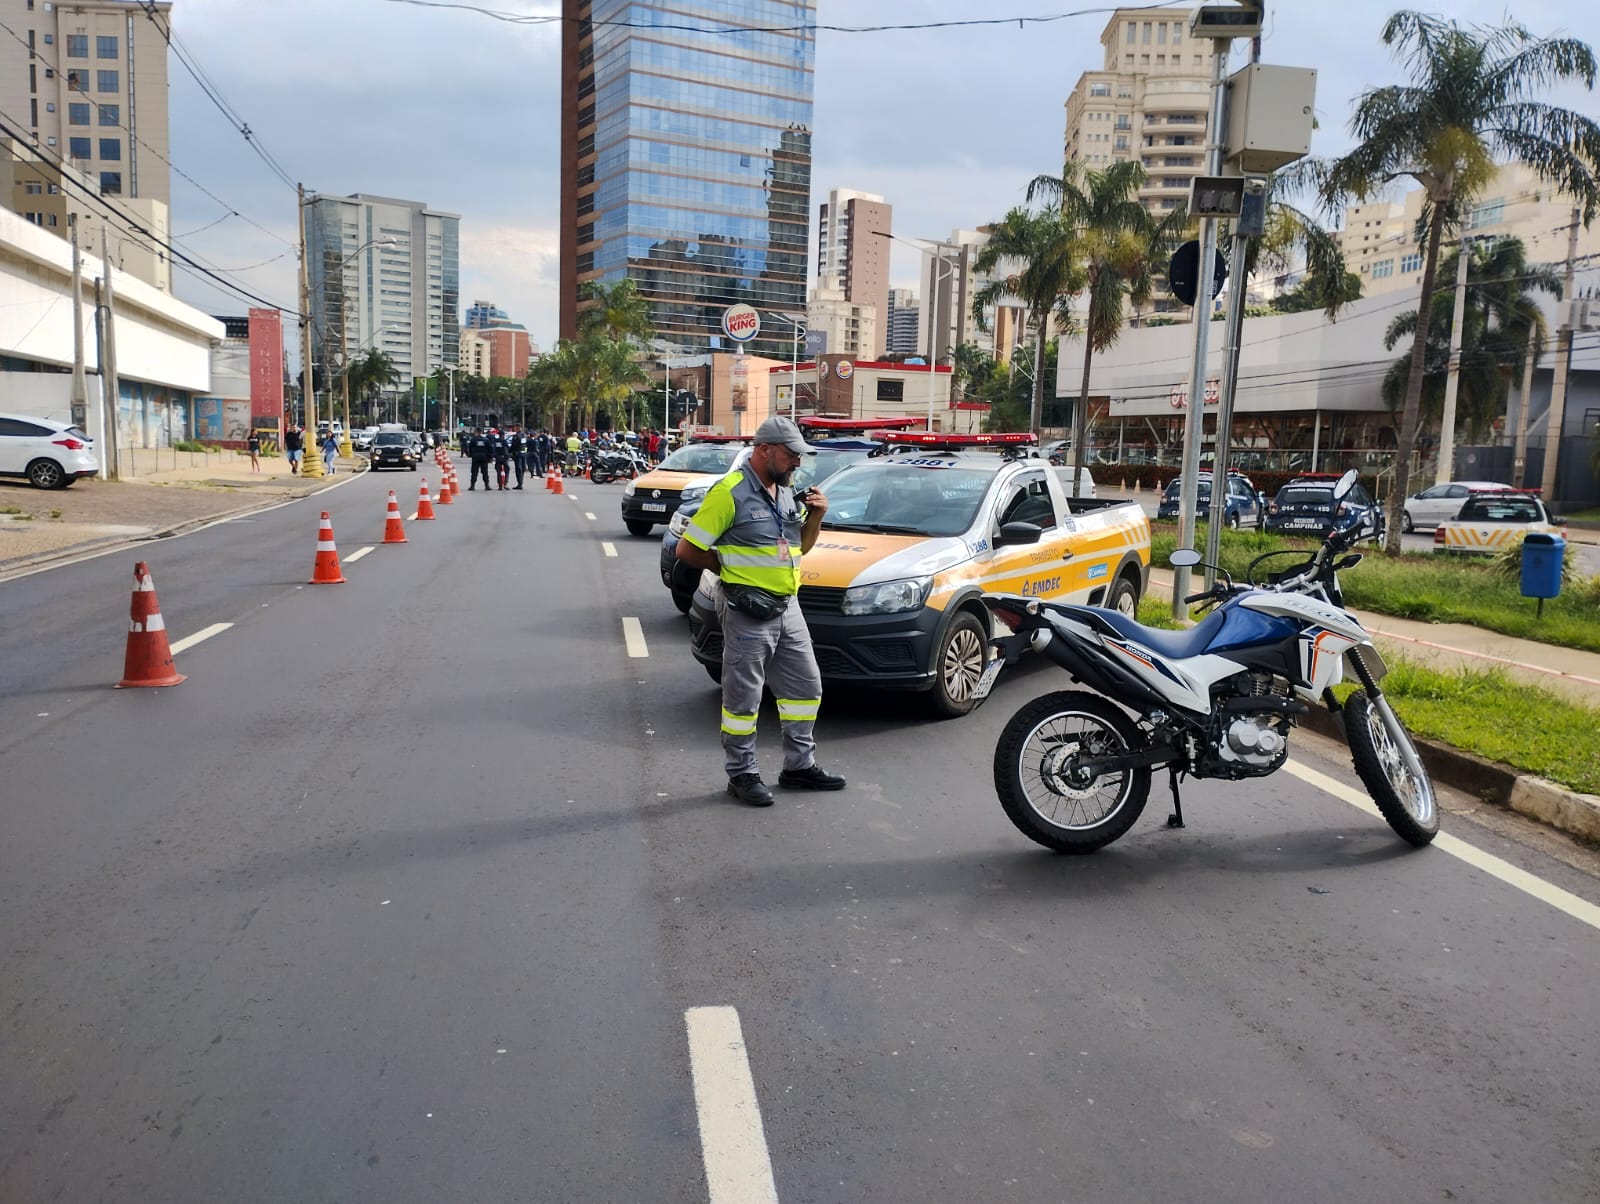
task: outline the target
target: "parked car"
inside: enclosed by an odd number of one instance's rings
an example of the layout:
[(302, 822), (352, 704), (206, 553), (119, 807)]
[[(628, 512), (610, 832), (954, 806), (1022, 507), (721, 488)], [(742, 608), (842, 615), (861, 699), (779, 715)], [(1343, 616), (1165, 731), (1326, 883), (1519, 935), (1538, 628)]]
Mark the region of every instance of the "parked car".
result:
[(410, 432), (400, 430), (396, 431), (380, 431), (373, 437), (369, 452), (370, 468), (373, 472), (383, 468), (406, 468), (416, 472), (419, 456), (419, 451)]
[(1322, 534), (1332, 521), (1355, 528), (1357, 540), (1370, 538), (1377, 542), (1385, 536), (1384, 514), (1359, 482), (1336, 505), (1331, 492), (1339, 474), (1306, 474), (1295, 478), (1282, 487), (1267, 508), (1265, 530), (1281, 534)]
[(47, 489), (66, 488), (79, 478), (96, 475), (99, 466), (92, 438), (80, 428), (59, 420), (12, 414), (0, 414), (0, 476), (25, 478), (35, 487)]
[[(1227, 480), (1224, 515), (1224, 523), (1228, 528), (1237, 530), (1242, 526), (1258, 527), (1262, 514), (1261, 496), (1248, 477), (1230, 471)], [(1166, 487), (1158, 505), (1157, 519), (1178, 519), (1180, 511), (1181, 491), (1181, 478), (1174, 478)], [(1198, 476), (1198, 503), (1199, 517), (1203, 518), (1210, 513), (1213, 477), (1211, 473), (1203, 472)]]
[(1566, 536), (1567, 531), (1561, 520), (1551, 515), (1541, 499), (1534, 492), (1496, 486), (1472, 491), (1455, 516), (1441, 521), (1434, 531), (1433, 550), (1465, 554), (1494, 555), (1521, 544), (1528, 534), (1536, 532)]
[(356, 429), (352, 434), (352, 449), (357, 452), (365, 452), (370, 449), (373, 437), (377, 432), (376, 426)]
[(1408, 533), (1418, 530), (1437, 528), (1441, 522), (1456, 518), (1473, 490), (1510, 490), (1511, 486), (1495, 482), (1481, 481), (1449, 481), (1420, 491), (1407, 498), (1404, 504), (1403, 530)]

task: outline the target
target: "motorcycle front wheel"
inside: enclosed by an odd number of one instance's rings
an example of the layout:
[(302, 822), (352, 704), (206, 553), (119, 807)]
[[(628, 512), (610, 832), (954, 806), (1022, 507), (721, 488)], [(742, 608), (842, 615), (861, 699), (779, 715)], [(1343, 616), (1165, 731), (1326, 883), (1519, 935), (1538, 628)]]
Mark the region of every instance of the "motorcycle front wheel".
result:
[(1363, 690), (1354, 691), (1344, 704), (1344, 724), (1355, 770), (1384, 818), (1401, 838), (1419, 848), (1431, 842), (1439, 829), (1439, 814), (1431, 782), (1410, 736), (1385, 699), (1373, 699)]
[(1076, 767), (1080, 760), (1132, 751), (1144, 745), (1143, 736), (1123, 711), (1098, 696), (1080, 691), (1063, 691), (1042, 696), (1020, 709), (1003, 728), (994, 756), (995, 788), (1007, 816), (1022, 833), (1043, 846), (1065, 853), (1090, 853), (1118, 839), (1136, 822), (1145, 806), (1152, 778), (1149, 767), (1095, 774)]

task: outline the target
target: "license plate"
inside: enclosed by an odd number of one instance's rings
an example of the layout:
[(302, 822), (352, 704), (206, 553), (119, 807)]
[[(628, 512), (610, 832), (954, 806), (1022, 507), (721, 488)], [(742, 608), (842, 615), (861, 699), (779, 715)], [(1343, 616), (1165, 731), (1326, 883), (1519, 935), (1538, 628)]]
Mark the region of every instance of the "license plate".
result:
[(666, 503), (642, 503), (642, 509), (647, 512), (665, 512), (667, 508)]
[(982, 700), (988, 696), (1005, 662), (1003, 658), (996, 658), (987, 664), (974, 689), (974, 700)]
[(1319, 520), (1313, 519), (1296, 519), (1285, 524), (1289, 527), (1298, 528), (1311, 528), (1320, 526)]

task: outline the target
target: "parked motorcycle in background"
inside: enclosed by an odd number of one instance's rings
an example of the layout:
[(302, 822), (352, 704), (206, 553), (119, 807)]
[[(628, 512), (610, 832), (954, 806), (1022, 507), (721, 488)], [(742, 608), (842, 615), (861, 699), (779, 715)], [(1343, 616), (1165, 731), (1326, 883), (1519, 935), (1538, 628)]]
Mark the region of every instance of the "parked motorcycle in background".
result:
[(625, 444), (596, 449), (591, 453), (590, 478), (597, 483), (607, 483), (618, 480), (633, 479), (650, 470), (649, 466), (636, 449)]
[[(1329, 530), (1314, 554), (1295, 549), (1264, 554), (1250, 565), (1247, 584), (1236, 584), (1224, 571), (1215, 587), (1185, 599), (1185, 604), (1207, 604), (1210, 614), (1187, 631), (1150, 629), (1114, 611), (1008, 595), (990, 596), (984, 602), (1012, 635), (999, 639), (978, 691), (986, 696), (1000, 668), (1030, 648), (1044, 652), (1086, 688), (1050, 693), (1023, 706), (1004, 727), (993, 758), (996, 790), (1008, 818), (1033, 841), (1062, 852), (1089, 853), (1118, 839), (1136, 822), (1147, 801), (1153, 769), (1167, 767), (1174, 809), (1168, 825), (1184, 826), (1178, 788), (1181, 776), (1233, 780), (1269, 776), (1284, 765), (1295, 721), (1317, 704), (1340, 716), (1356, 772), (1387, 822), (1403, 840), (1420, 847), (1432, 841), (1440, 824), (1433, 787), (1413, 742), (1379, 685), (1387, 669), (1370, 636), (1344, 604), (1337, 573), (1357, 566), (1361, 554), (1346, 555), (1358, 532), (1336, 526), (1339, 503), (1357, 481), (1353, 470), (1335, 485)], [(1332, 689), (1349, 671), (1361, 684), (1341, 705)], [(1197, 565), (1199, 554), (1182, 548), (1170, 557), (1175, 566)], [(1297, 561), (1278, 572), (1271, 567), (1291, 557)]]

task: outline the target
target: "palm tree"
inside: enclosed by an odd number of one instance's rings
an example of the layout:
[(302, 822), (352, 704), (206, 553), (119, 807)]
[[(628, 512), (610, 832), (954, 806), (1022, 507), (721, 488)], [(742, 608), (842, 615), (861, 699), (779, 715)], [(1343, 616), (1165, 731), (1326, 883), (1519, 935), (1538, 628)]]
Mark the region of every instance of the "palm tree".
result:
[(1083, 322), (1084, 357), (1079, 400), (1074, 413), (1074, 481), (1081, 478), (1085, 460), (1090, 377), (1094, 353), (1109, 350), (1118, 340), (1124, 324), (1126, 303), (1140, 308), (1150, 302), (1157, 278), (1188, 218), (1181, 208), (1158, 221), (1137, 199), (1147, 175), (1140, 163), (1122, 160), (1103, 171), (1087, 170), (1070, 161), (1060, 176), (1040, 175), (1028, 187), (1028, 200), (1040, 197), (1059, 209), (1070, 232), (1070, 254), (1083, 279), (1087, 304)]
[[(347, 367), (352, 392), (370, 406), (373, 393), (398, 384), (400, 379), (395, 362), (388, 354), (377, 348), (372, 348), (362, 357), (351, 362)], [(373, 412), (369, 407), (368, 416), (373, 417)]]
[[(1534, 99), (1552, 84), (1576, 80), (1592, 91), (1597, 68), (1590, 46), (1574, 38), (1537, 38), (1516, 21), (1497, 27), (1467, 27), (1441, 17), (1405, 10), (1390, 16), (1381, 36), (1406, 65), (1411, 82), (1370, 89), (1358, 99), (1350, 127), (1358, 145), (1323, 170), (1320, 192), (1324, 206), (1337, 212), (1353, 199), (1366, 201), (1398, 179), (1409, 178), (1422, 186), (1426, 195), (1419, 231), (1426, 246), (1419, 309), (1431, 308), (1442, 241), (1446, 232), (1459, 229), (1473, 201), (1494, 175), (1497, 157), (1523, 164), (1576, 200), (1587, 225), (1600, 207), (1600, 125), (1587, 116)], [(1400, 553), (1401, 511), (1409, 484), (1409, 463), (1419, 432), (1428, 350), (1427, 324), (1419, 324), (1414, 333), (1397, 445), (1396, 480), (1388, 502), (1388, 553)]]
[[(1461, 345), (1458, 421), (1465, 425), (1468, 438), (1479, 439), (1504, 410), (1512, 372), (1520, 368), (1526, 354), (1538, 358), (1546, 333), (1542, 311), (1533, 297), (1534, 292), (1560, 293), (1560, 277), (1547, 266), (1529, 266), (1522, 241), (1512, 238), (1498, 241), (1491, 249), (1470, 248)], [(1453, 289), (1436, 291), (1430, 309), (1424, 364), (1424, 386), (1420, 410), (1422, 422), (1430, 426), (1442, 416), (1453, 315)], [(1410, 370), (1410, 355), (1399, 358), (1389, 367), (1379, 390), (1391, 412), (1403, 405)], [(1384, 345), (1392, 351), (1406, 337), (1416, 338), (1417, 311), (1406, 311), (1390, 322)], [(1460, 250), (1443, 257), (1439, 270), (1446, 279), (1455, 278)]]
[(1018, 273), (1008, 278), (993, 280), (975, 293), (971, 310), (981, 326), (986, 320), (983, 312), (1009, 294), (1020, 298), (1027, 308), (1028, 322), (1037, 332), (1035, 367), (1031, 393), (1030, 428), (1035, 434), (1041, 429), (1044, 379), (1042, 359), (1050, 318), (1054, 313), (1062, 329), (1071, 328), (1070, 296), (1083, 286), (1083, 274), (1074, 262), (1072, 232), (1063, 219), (1062, 206), (1048, 204), (1036, 211), (1020, 207), (1014, 208), (989, 231), (989, 239), (975, 259), (974, 270), (979, 273), (991, 272), (1005, 260), (1022, 264)]
[(609, 286), (594, 280), (579, 287), (579, 337), (600, 330), (614, 340), (624, 341), (631, 339), (644, 343), (655, 335), (647, 300), (638, 292), (635, 280), (625, 279)]

